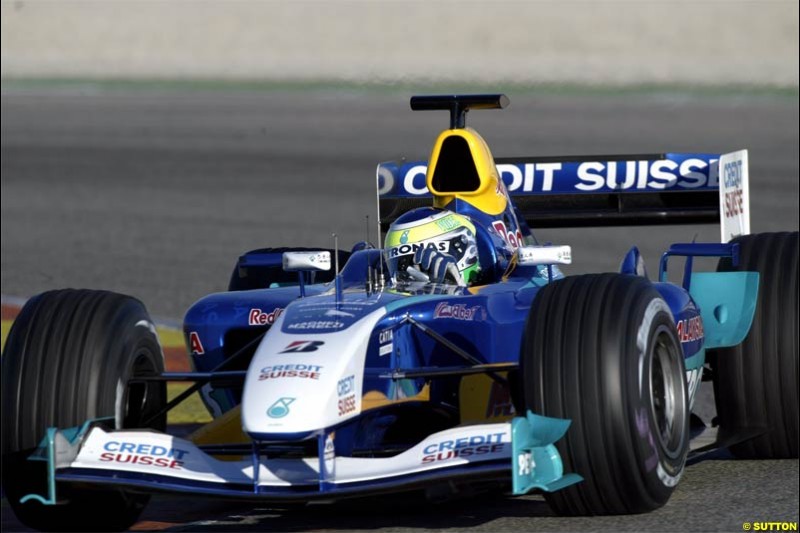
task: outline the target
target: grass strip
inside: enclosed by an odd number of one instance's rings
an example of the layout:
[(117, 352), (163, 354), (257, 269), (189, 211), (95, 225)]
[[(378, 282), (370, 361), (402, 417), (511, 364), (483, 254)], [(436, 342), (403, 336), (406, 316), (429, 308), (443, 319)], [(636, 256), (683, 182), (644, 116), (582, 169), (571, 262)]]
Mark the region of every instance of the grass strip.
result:
[(179, 91), (287, 92), (309, 91), (400, 94), (443, 93), (458, 93), (503, 92), (516, 95), (571, 96), (629, 96), (633, 95), (656, 96), (680, 96), (704, 98), (737, 97), (798, 98), (798, 87), (748, 84), (705, 85), (678, 83), (584, 84), (578, 83), (525, 83), (499, 80), (495, 82), (406, 80), (394, 82), (378, 81), (334, 80), (278, 80), (158, 79), (25, 78), (3, 78), (0, 82), (0, 88), (7, 90), (61, 89), (85, 91), (125, 91), (138, 90)]

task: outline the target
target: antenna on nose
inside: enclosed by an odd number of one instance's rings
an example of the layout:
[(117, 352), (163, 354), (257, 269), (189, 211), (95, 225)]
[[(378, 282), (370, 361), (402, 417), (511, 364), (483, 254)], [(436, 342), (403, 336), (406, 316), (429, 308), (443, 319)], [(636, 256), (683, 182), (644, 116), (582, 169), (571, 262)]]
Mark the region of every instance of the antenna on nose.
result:
[(336, 233), (332, 233), (332, 235), (334, 242), (335, 271), (334, 283), (335, 291), (335, 300), (337, 307), (341, 304), (342, 298), (342, 293), (341, 276), (339, 270), (339, 257), (338, 236)]

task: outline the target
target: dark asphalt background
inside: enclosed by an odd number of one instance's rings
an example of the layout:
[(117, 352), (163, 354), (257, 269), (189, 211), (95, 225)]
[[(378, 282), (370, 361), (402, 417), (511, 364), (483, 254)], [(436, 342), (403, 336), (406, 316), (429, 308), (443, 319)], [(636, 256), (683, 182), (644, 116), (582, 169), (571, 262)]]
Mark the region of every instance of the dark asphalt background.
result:
[[(224, 290), (236, 257), (250, 248), (284, 245), (331, 246), (330, 232), (338, 232), (344, 247), (364, 237), (365, 214), (374, 221), (374, 173), (377, 162), (401, 157), (426, 158), (434, 137), (448, 123), (445, 112), (412, 113), (406, 94), (365, 90), (234, 91), (124, 90), (106, 91), (87, 88), (2, 91), (2, 294), (24, 298), (45, 290), (70, 286), (108, 289), (141, 297), (155, 317), (179, 322), (188, 306), (209, 292)], [(798, 230), (798, 96), (626, 92), (618, 95), (586, 92), (562, 95), (510, 92), (511, 107), (503, 111), (470, 112), (467, 123), (482, 132), (497, 157), (507, 156), (750, 150), (752, 232)], [(690, 468), (666, 508), (643, 516), (569, 519), (554, 518), (540, 498), (476, 500), (429, 508), (400, 503), (324, 507), (287, 512), (187, 499), (161, 499), (146, 512), (144, 527), (165, 527), (178, 521), (180, 530), (340, 530), (379, 529), (403, 531), (440, 530), (741, 531), (743, 521), (798, 521), (798, 461), (737, 462), (721, 454)], [(567, 273), (613, 271), (630, 245), (637, 244), (655, 273), (659, 254), (672, 242), (719, 239), (716, 225), (663, 228), (552, 230), (538, 232), (539, 239), (572, 245), (574, 262)], [(706, 389), (700, 403), (703, 416), (710, 420), (713, 404)], [(3, 530), (19, 530), (4, 503)]]

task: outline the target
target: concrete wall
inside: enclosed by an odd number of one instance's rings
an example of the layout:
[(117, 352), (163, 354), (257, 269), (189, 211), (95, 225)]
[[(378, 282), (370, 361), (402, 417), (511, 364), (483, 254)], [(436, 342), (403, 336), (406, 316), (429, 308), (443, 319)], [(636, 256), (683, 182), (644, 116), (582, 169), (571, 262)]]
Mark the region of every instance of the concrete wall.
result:
[(500, 80), (522, 82), (759, 84), (798, 87), (798, 1), (633, 0), (504, 2), (350, 2), (339, 0), (325, 2), (152, 0), (50, 1), (2, 0), (2, 77), (278, 79), (282, 80), (414, 81), (425, 80), (496, 82)]

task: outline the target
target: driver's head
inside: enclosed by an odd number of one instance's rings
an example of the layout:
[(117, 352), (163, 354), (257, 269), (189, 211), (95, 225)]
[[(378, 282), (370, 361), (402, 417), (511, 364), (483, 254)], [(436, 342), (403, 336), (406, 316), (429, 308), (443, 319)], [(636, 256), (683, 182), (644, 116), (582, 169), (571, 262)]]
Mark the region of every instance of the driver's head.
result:
[(394, 282), (415, 281), (406, 271), (409, 266), (414, 265), (415, 252), (421, 247), (432, 247), (441, 253), (448, 254), (454, 258), (464, 282), (469, 285), (477, 279), (480, 269), (475, 233), (475, 227), (468, 217), (445, 210), (427, 207), (412, 210), (400, 216), (390, 227), (386, 235), (384, 246), (389, 271)]

